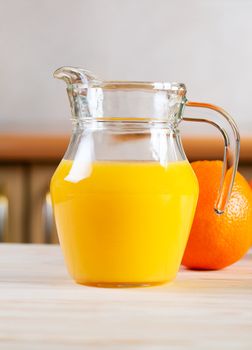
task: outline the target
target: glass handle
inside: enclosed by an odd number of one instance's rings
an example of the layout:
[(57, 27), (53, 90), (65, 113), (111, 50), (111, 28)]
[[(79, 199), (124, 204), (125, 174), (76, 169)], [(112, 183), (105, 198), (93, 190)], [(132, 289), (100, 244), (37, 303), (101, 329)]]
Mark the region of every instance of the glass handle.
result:
[[(223, 214), (231, 194), (232, 189), (238, 166), (240, 145), (240, 135), (236, 124), (231, 116), (223, 109), (217, 106), (211, 104), (205, 103), (187, 101), (185, 105), (189, 107), (205, 108), (210, 109), (218, 113), (218, 119), (215, 121), (209, 118), (183, 117), (183, 121), (198, 122), (205, 122), (210, 124), (216, 127), (221, 133), (224, 139), (224, 153), (222, 173), (220, 185), (218, 195), (215, 204), (214, 209), (217, 214)], [(223, 127), (222, 124), (226, 124)]]

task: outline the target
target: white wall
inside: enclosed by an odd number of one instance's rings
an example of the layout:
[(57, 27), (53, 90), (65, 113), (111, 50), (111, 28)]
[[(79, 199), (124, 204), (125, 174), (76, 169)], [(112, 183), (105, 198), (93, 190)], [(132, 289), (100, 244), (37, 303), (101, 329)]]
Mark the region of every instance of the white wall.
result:
[[(53, 71), (61, 65), (75, 65), (87, 68), (105, 79), (118, 79), (178, 81), (186, 83), (188, 90), (188, 97), (194, 100), (203, 100), (222, 105), (234, 115), (243, 134), (252, 133), (251, 97), (252, 69), (252, 1), (246, 0), (125, 0), (0, 0), (0, 132), (65, 132), (70, 129), (69, 110), (64, 84), (51, 78)], [(188, 128), (188, 133), (197, 129)]]

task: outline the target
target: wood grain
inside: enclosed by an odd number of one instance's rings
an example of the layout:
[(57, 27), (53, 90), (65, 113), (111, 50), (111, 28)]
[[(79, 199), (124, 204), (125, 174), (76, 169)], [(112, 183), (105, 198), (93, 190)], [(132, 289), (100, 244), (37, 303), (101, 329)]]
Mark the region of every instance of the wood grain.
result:
[(102, 289), (77, 285), (73, 283), (66, 273), (59, 246), (25, 245), (16, 245), (0, 244), (0, 349), (24, 350), (58, 349), (132, 350), (209, 349), (252, 349), (252, 255), (247, 257), (231, 267), (221, 271), (203, 272), (181, 270), (175, 282), (158, 287), (135, 289)]
[[(2, 134), (0, 137), (0, 161), (49, 161), (58, 162), (63, 156), (66, 150), (69, 140), (69, 135), (12, 135)], [(221, 138), (209, 137), (190, 137), (186, 136), (182, 138), (186, 154), (190, 160), (207, 159), (222, 159), (223, 155), (223, 143)], [(241, 143), (241, 150), (240, 159), (242, 163), (247, 163), (252, 162), (252, 136), (242, 138)]]

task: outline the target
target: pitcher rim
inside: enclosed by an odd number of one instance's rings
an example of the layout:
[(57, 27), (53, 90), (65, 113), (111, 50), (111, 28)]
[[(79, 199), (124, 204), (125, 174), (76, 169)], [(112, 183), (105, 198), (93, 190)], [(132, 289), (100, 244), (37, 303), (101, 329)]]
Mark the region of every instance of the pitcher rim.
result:
[(185, 96), (187, 91), (185, 84), (176, 82), (162, 82), (140, 81), (114, 80), (104, 81), (99, 81), (89, 81), (87, 84), (83, 82), (73, 83), (68, 86), (82, 86), (86, 88), (99, 88), (111, 90), (117, 90), (115, 89), (122, 90), (146, 90), (165, 91), (177, 94), (181, 96)]

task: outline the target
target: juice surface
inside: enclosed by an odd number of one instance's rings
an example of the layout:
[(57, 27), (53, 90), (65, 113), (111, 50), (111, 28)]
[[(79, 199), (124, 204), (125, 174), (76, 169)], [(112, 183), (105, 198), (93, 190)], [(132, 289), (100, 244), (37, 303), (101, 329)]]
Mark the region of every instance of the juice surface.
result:
[(189, 163), (185, 161), (170, 163), (165, 167), (155, 162), (97, 162), (93, 163), (88, 176), (77, 182), (72, 182), (66, 179), (74, 162), (67, 160), (62, 160), (51, 181), (51, 191), (58, 234), (68, 268), (75, 280), (80, 283), (97, 285), (150, 284), (160, 283), (173, 279), (177, 273), (187, 241), (193, 218), (198, 196), (198, 185), (196, 177)]

